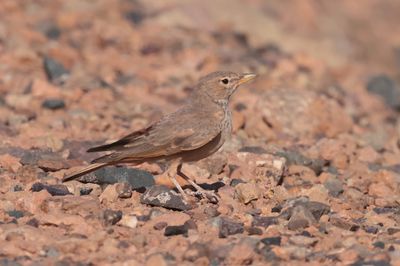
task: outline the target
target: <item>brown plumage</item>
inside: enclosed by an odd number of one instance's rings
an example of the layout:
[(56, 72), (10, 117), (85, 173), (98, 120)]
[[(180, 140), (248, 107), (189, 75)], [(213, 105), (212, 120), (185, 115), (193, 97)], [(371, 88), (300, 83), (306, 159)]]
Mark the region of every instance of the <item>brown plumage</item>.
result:
[[(231, 115), (228, 105), (230, 97), (239, 85), (254, 78), (255, 74), (238, 74), (231, 72), (214, 72), (200, 79), (192, 94), (185, 105), (175, 112), (165, 116), (157, 122), (144, 129), (132, 133), (113, 143), (91, 148), (87, 152), (96, 152), (109, 151), (113, 152), (93, 160), (92, 164), (63, 178), (63, 182), (74, 179), (104, 166), (122, 163), (128, 163), (139, 164), (145, 162), (167, 161), (171, 163), (168, 176), (185, 198), (184, 192), (175, 179), (176, 174), (180, 172), (181, 163), (200, 160), (216, 152), (223, 144), (226, 139), (231, 133)], [(198, 192), (212, 200), (216, 200), (215, 195), (205, 191), (187, 177), (183, 175)]]

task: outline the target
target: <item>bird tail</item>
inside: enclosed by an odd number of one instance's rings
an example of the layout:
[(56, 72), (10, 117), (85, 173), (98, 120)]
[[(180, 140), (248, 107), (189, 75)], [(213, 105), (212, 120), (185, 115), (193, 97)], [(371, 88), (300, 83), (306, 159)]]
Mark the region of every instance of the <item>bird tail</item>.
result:
[(96, 170), (109, 164), (107, 163), (93, 163), (82, 169), (74, 172), (63, 177), (62, 182), (70, 181), (88, 173)]

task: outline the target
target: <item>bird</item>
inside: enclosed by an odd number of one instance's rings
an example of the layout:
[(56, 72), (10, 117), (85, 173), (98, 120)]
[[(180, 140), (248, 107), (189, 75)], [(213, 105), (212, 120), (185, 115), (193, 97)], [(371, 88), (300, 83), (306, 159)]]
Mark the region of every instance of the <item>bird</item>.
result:
[(89, 166), (64, 176), (62, 182), (70, 181), (88, 173), (109, 165), (113, 165), (125, 163), (136, 165), (146, 162), (151, 163), (166, 162), (170, 165), (166, 171), (166, 175), (175, 186), (184, 199), (188, 199), (186, 194), (176, 179), (178, 175), (184, 178), (195, 190), (198, 195), (212, 202), (218, 202), (218, 196), (213, 192), (207, 191), (194, 182), (191, 178), (182, 173), (181, 169), (183, 163), (194, 162), (206, 158), (219, 150), (227, 139), (231, 136), (232, 126), (232, 116), (228, 105), (231, 97), (240, 85), (254, 79), (256, 75), (252, 73), (238, 73), (227, 71), (217, 71), (200, 78), (184, 105), (176, 111), (165, 115), (158, 121), (140, 130), (134, 132), (112, 143), (90, 148), (86, 152), (112, 152), (93, 160)]

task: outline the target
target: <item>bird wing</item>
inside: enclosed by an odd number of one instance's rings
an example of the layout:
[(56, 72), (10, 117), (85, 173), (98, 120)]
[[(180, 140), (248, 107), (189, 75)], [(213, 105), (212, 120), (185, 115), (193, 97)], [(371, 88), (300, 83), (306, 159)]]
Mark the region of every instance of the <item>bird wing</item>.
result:
[(88, 152), (101, 151), (114, 151), (114, 153), (98, 158), (93, 162), (110, 162), (122, 160), (127, 158), (136, 160), (172, 155), (184, 151), (198, 149), (212, 140), (221, 132), (221, 122), (224, 116), (223, 110), (216, 110), (212, 112), (205, 110), (197, 110), (195, 111), (185, 108), (166, 116), (158, 122), (142, 130), (134, 132), (113, 143), (89, 149)]

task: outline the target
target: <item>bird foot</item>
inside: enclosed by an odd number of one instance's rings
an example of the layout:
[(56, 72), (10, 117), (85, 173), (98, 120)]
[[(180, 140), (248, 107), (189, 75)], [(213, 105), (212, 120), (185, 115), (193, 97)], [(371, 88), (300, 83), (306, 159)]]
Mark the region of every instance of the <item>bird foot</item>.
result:
[(195, 193), (194, 191), (194, 195), (201, 198), (206, 199), (211, 203), (215, 204), (219, 202), (219, 197), (214, 191), (198, 190)]

